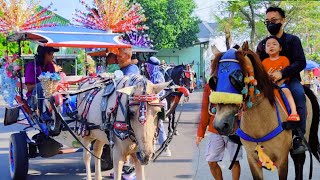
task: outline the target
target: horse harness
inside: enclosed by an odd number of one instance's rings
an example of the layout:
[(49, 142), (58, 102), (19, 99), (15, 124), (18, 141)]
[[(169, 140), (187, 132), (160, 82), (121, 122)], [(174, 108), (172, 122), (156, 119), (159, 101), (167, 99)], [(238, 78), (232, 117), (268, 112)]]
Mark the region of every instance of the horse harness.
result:
[[(183, 69), (183, 73), (181, 75), (180, 82), (180, 86), (185, 86), (184, 82), (183, 84), (183, 79), (190, 79), (192, 81), (191, 77), (195, 75), (194, 74), (195, 72), (191, 70), (191, 68), (189, 64), (187, 66), (186, 64), (186, 69)], [(191, 84), (194, 82), (190, 82), (190, 87), (191, 85)]]
[[(129, 112), (129, 107), (134, 106), (139, 106), (139, 116), (138, 120), (143, 126), (147, 120), (147, 105), (156, 106), (164, 106), (160, 102), (160, 98), (155, 94), (146, 94), (147, 81), (146, 81), (140, 76), (134, 75), (130, 77), (129, 86), (143, 82), (143, 90), (142, 95), (131, 95), (125, 99), (125, 104), (122, 103), (121, 100), (123, 97), (123, 93), (118, 93), (116, 99), (115, 106), (111, 108), (111, 112), (106, 113), (105, 109), (103, 109), (102, 114), (107, 116), (103, 116), (103, 120), (104, 124), (107, 124), (110, 143), (111, 146), (115, 145), (113, 140), (114, 135), (123, 141), (129, 137), (133, 142), (137, 143), (137, 141), (132, 128), (130, 120), (131, 120), (131, 114), (127, 112)], [(123, 115), (124, 119), (116, 119), (119, 112)], [(123, 87), (124, 87), (128, 80), (125, 80)], [(159, 103), (155, 103), (153, 102), (159, 99)]]

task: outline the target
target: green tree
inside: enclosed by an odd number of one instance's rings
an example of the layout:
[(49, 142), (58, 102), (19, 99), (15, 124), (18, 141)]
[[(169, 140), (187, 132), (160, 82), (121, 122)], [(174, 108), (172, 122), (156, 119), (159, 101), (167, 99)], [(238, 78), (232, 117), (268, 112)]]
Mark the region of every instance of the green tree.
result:
[(318, 15), (320, 11), (320, 2), (316, 1), (266, 1), (249, 0), (245, 1), (232, 1), (220, 3), (222, 11), (214, 16), (219, 25), (219, 31), (224, 34), (229, 42), (227, 43), (231, 44), (231, 39), (250, 39), (251, 48), (254, 49), (258, 42), (268, 35), (265, 25), (263, 23), (265, 19), (265, 10), (271, 6), (278, 6), (282, 8), (286, 11), (286, 17), (285, 32), (297, 35), (301, 39), (307, 58), (310, 59), (319, 61), (320, 51), (320, 29), (318, 28), (320, 24), (320, 16)]
[(154, 42), (156, 49), (167, 48), (182, 48), (191, 46), (197, 39), (196, 35), (199, 31), (198, 25), (199, 21), (198, 17), (193, 16), (192, 13), (196, 6), (193, 0), (159, 0), (155, 1), (145, 0), (136, 0), (136, 2), (140, 3), (144, 10), (144, 13), (147, 18), (146, 25), (150, 28), (146, 31), (150, 36), (150, 37)]

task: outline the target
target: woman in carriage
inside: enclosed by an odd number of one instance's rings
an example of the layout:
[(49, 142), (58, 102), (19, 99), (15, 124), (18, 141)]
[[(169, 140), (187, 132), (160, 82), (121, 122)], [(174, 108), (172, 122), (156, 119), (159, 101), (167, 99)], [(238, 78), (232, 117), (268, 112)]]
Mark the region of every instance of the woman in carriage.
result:
[[(25, 70), (25, 83), (27, 88), (27, 92), (26, 97), (27, 95), (29, 105), (34, 109), (34, 110), (38, 108), (40, 115), (41, 120), (46, 120), (50, 119), (50, 116), (45, 112), (44, 111), (43, 106), (43, 102), (44, 96), (43, 89), (40, 82), (38, 78), (41, 74), (43, 72), (47, 72), (54, 73), (56, 72), (55, 67), (53, 62), (54, 52), (58, 52), (59, 50), (52, 47), (48, 47), (38, 46), (37, 50), (37, 54), (35, 56), (35, 61), (33, 61), (27, 64)], [(33, 100), (35, 96), (38, 96), (37, 100)]]

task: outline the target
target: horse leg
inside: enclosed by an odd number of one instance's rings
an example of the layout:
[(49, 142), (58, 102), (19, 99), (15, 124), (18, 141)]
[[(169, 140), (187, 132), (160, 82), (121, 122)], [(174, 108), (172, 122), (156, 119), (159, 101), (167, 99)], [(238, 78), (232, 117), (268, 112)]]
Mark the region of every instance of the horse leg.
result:
[(136, 180), (145, 180), (145, 177), (144, 166), (142, 166), (138, 159), (137, 160), (136, 154), (131, 154), (135, 168), (136, 176)]
[(285, 158), (281, 161), (283, 162), (279, 162), (277, 163), (278, 165), (278, 172), (279, 180), (287, 180), (288, 170), (288, 157)]
[(113, 150), (113, 156), (114, 172), (114, 180), (121, 180), (122, 178), (122, 169), (124, 164), (124, 160), (125, 160), (122, 154), (119, 154), (121, 153), (117, 150), (118, 149), (114, 147)]
[(177, 130), (176, 128), (175, 130), (175, 121), (176, 121), (175, 117), (176, 111), (174, 110), (172, 114), (172, 128), (174, 129), (174, 133), (173, 131), (174, 135), (178, 135)]
[(305, 153), (299, 154), (292, 154), (291, 152), (291, 156), (294, 162), (295, 170), (295, 180), (303, 180), (303, 168), (305, 161), (306, 156)]
[[(101, 158), (102, 153), (104, 144), (103, 142), (96, 140), (96, 142), (94, 144), (94, 152), (95, 156), (98, 156), (96, 157)], [(101, 170), (101, 160), (96, 158), (95, 159), (95, 178), (96, 180), (100, 180), (102, 179)]]
[(256, 154), (254, 153), (250, 155), (248, 153), (248, 161), (252, 175), (253, 179), (256, 180), (262, 180), (263, 178), (263, 173), (262, 168), (258, 166), (257, 160), (252, 157), (256, 156)]
[[(171, 123), (172, 125), (172, 115), (171, 113), (168, 117), (169, 120), (168, 125), (168, 134), (174, 133), (173, 131), (172, 133), (172, 128)], [(166, 99), (167, 101), (167, 109), (169, 110), (171, 106), (171, 102), (172, 104), (171, 100), (171, 96), (170, 96)]]
[[(83, 159), (85, 164), (87, 177), (87, 180), (91, 180), (92, 179), (91, 174), (91, 169), (90, 165), (91, 159), (91, 154), (87, 151), (84, 149), (83, 152)], [(83, 138), (83, 142), (84, 146), (88, 149), (90, 149), (91, 143), (91, 141), (89, 137), (87, 136)]]

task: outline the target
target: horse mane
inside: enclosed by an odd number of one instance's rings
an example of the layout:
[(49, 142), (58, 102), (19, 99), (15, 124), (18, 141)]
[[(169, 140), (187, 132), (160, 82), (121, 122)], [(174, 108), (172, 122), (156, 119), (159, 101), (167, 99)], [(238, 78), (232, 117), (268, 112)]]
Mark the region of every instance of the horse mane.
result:
[(218, 67), (219, 61), (224, 53), (220, 53), (222, 52), (218, 53), (214, 56), (216, 57), (211, 61), (211, 76), (217, 76), (217, 71), (216, 71)]
[[(258, 82), (257, 87), (260, 91), (269, 101), (272, 105), (274, 104), (275, 100), (275, 96), (273, 90), (274, 87), (270, 78), (266, 71), (264, 69), (261, 62), (260, 58), (253, 51), (249, 50), (247, 52), (246, 50), (246, 54), (249, 58), (253, 66), (254, 70), (255, 78)], [(219, 61), (222, 56), (225, 53), (217, 53), (212, 61), (211, 66), (211, 76), (217, 76), (217, 72)], [(237, 50), (236, 53), (237, 60), (238, 60), (244, 75), (248, 74), (248, 73), (245, 67), (245, 53), (244, 51), (240, 50)]]
[(174, 83), (179, 84), (179, 80), (181, 76), (182, 71), (183, 73), (184, 65), (180, 64), (182, 65), (178, 65), (172, 68), (171, 75), (171, 77), (174, 82)]
[(248, 73), (245, 67), (245, 62), (244, 57), (245, 59), (245, 54), (247, 55), (251, 62), (254, 70), (254, 76), (258, 83), (257, 82), (257, 87), (264, 96), (265, 97), (268, 99), (272, 106), (274, 104), (275, 100), (275, 95), (273, 90), (274, 88), (272, 81), (269, 76), (268, 74), (263, 67), (263, 66), (260, 59), (257, 54), (252, 51), (253, 50), (248, 50), (245, 52), (241, 50), (239, 50), (236, 52), (236, 56), (239, 61), (239, 63), (245, 75), (248, 74)]

